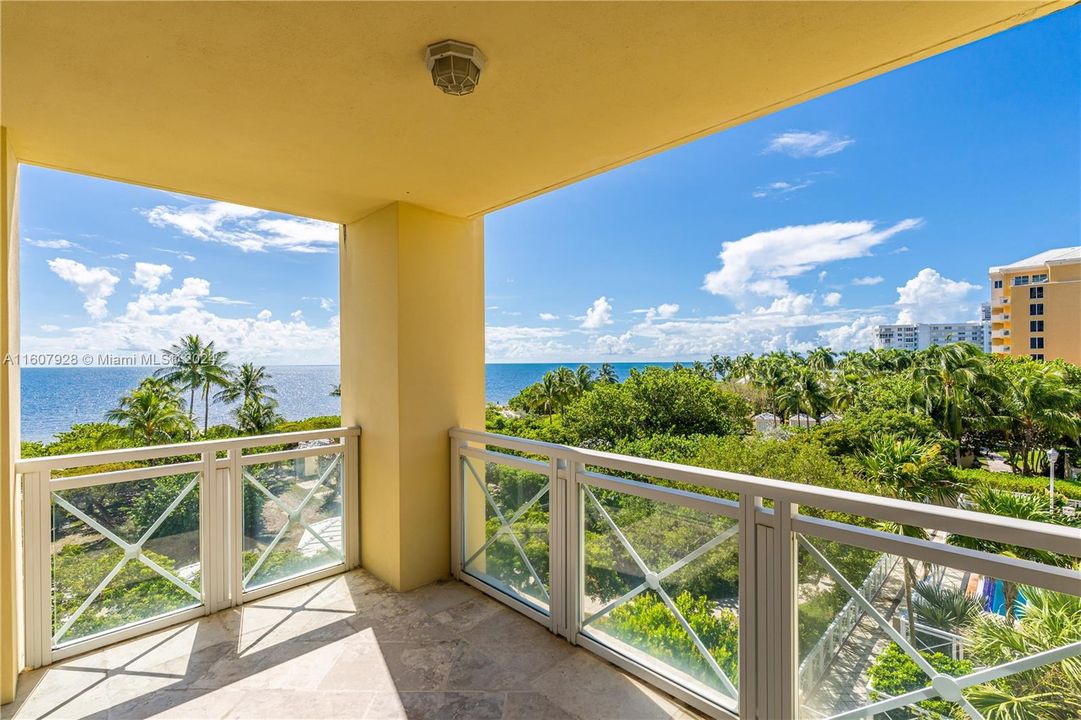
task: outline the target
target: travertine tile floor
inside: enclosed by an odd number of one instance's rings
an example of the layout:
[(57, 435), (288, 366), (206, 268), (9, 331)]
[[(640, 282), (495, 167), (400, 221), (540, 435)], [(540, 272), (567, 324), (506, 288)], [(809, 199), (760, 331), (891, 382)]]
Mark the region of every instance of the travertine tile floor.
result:
[(291, 590), (244, 606), (74, 658), (21, 676), (17, 700), (2, 708), (3, 718), (307, 718), (506, 719), (569, 719), (624, 720), (701, 717), (693, 711), (581, 649), (572, 646), (530, 620), (459, 582), (437, 583), (409, 593), (396, 593), (363, 571), (356, 571)]

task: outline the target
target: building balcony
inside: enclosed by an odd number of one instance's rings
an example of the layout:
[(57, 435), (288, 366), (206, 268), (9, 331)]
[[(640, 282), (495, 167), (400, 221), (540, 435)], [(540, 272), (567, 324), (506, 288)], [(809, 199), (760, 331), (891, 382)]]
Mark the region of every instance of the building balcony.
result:
[(992, 329), (992, 341), (997, 340), (1003, 340), (1009, 337), (1011, 333), (1009, 328), (1004, 328), (1000, 329)]
[[(966, 665), (936, 671), (934, 688), (885, 697), (869, 688), (869, 669), (889, 646), (916, 659), (935, 642), (964, 654), (965, 629), (921, 627), (916, 647), (901, 633), (905, 558), (918, 568), (919, 578), (959, 593), (1010, 581), (1076, 595), (1081, 573), (946, 544), (950, 532), (1057, 553), (1073, 553), (1081, 543), (1081, 530), (970, 512), (465, 430), (451, 430), (450, 578), (400, 593), (359, 567), (359, 428), (338, 429), (22, 460), (17, 465), (26, 505), (25, 549), (26, 664), (10, 717), (293, 717), (300, 706), (314, 717), (642, 718), (745, 717), (864, 718), (1012, 674), (1081, 655), (1081, 641), (989, 667)], [(929, 541), (881, 532), (881, 521), (925, 527)]]

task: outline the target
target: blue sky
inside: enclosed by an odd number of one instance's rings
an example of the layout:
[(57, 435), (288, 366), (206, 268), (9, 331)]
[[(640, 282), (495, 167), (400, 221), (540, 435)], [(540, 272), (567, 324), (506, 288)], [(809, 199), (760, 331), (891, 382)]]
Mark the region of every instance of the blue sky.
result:
[[(1081, 8), (1075, 8), (492, 214), (486, 218), (486, 299), (489, 361), (662, 360), (829, 345), (837, 349), (866, 347), (877, 322), (969, 320), (988, 296), (987, 269), (1050, 248), (1081, 244)], [(24, 166), (21, 178), (23, 331), (25, 351), (139, 351), (157, 348), (179, 332), (202, 331), (241, 358), (270, 363), (337, 362), (337, 230), (331, 225)]]

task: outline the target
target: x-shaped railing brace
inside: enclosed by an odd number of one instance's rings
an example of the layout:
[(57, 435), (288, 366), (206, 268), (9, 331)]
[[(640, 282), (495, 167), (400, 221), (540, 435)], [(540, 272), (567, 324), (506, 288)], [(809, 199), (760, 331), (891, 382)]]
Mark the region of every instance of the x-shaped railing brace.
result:
[(339, 463), (341, 456), (337, 454), (334, 459), (301, 501), (296, 508), (291, 508), (282, 500), (271, 492), (263, 485), (248, 471), (243, 471), (243, 477), (253, 485), (282, 510), (286, 516), (286, 521), (250, 570), (244, 578), (243, 582), (245, 587), (256, 574), (275, 547), (282, 539), (292, 523), (299, 523), (331, 552), (336, 557), (340, 560), (344, 558), (340, 550), (332, 545), (313, 529), (303, 517), (302, 512), (318, 490), (326, 481)]
[(658, 595), (673, 614), (723, 685), (725, 692), (733, 698), (737, 698), (737, 690), (662, 586), (661, 581), (735, 535), (738, 531), (738, 525), (732, 526), (673, 564), (658, 573), (652, 572), (588, 487), (583, 486), (585, 493), (643, 573), (644, 581), (585, 620), (582, 625), (587, 625), (648, 589), (652, 589)]
[(108, 585), (121, 571), (130, 560), (138, 560), (155, 572), (189, 594), (198, 601), (202, 602), (201, 594), (182, 580), (160, 566), (142, 552), (143, 545), (147, 542), (190, 492), (198, 485), (200, 474), (196, 474), (166, 509), (135, 543), (128, 543), (96, 520), (73, 505), (56, 492), (52, 493), (52, 500), (70, 513), (119, 547), (124, 551), (124, 556), (117, 565), (113, 568), (53, 636), (52, 641), (55, 646)]
[(546, 602), (550, 602), (550, 595), (535, 568), (528, 558), (511, 526), (549, 490), (550, 480), (525, 504), (517, 510), (508, 521), (498, 506), (487, 487), (469, 461), (465, 459), (464, 463), (480, 487), (485, 496), (487, 503), (496, 514), (501, 526), (462, 566), (467, 567), (471, 563), (493, 544), (501, 535), (507, 534), (515, 546), (516, 550), (543, 594)]
[(861, 720), (865, 717), (895, 709), (937, 696), (945, 700), (958, 704), (972, 720), (984, 720), (984, 716), (963, 696), (963, 690), (980, 684), (1044, 665), (1081, 655), (1081, 641), (961, 676), (955, 677), (938, 672), (930, 664), (825, 557), (811, 542), (801, 535), (798, 541), (811, 555), (909, 657), (931, 680), (931, 686), (916, 690), (833, 716), (828, 720)]

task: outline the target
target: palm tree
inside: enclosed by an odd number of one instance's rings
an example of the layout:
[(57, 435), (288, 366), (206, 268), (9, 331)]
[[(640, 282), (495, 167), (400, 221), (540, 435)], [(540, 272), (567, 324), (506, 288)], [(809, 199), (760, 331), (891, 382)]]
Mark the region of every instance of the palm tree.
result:
[(201, 372), (202, 378), (202, 396), (204, 404), (204, 421), (203, 432), (206, 433), (208, 429), (209, 411), (212, 387), (224, 388), (230, 386), (232, 367), (227, 361), (228, 352), (215, 350), (213, 340), (204, 349), (202, 368)]
[(1062, 369), (1053, 365), (1026, 362), (1013, 367), (1014, 372), (1007, 376), (1002, 384), (1003, 391), (996, 399), (1000, 405), (1006, 433), (1015, 441), (1022, 464), (1022, 474), (1033, 473), (1030, 458), (1041, 433), (1056, 438), (1067, 437), (1076, 442), (1081, 432), (1081, 389), (1070, 386)]
[(806, 361), (807, 366), (819, 374), (824, 374), (835, 368), (835, 354), (830, 347), (817, 347), (808, 354)]
[(978, 384), (989, 380), (981, 349), (970, 343), (953, 343), (945, 346), (932, 346), (923, 352), (921, 360), (913, 367), (912, 376), (920, 385), (913, 403), (920, 406), (938, 423), (943, 434), (957, 442), (955, 450), (955, 465), (960, 466), (961, 462), (960, 442), (965, 431), (965, 419), (968, 414), (990, 413), (986, 405), (973, 391)]
[(556, 376), (552, 371), (548, 371), (543, 377), (540, 383), (539, 394), (541, 405), (550, 422), (553, 414), (560, 406), (563, 395), (562, 389)]
[[(940, 446), (910, 438), (896, 439), (886, 435), (878, 435), (871, 438), (871, 450), (857, 456), (865, 476), (890, 488), (898, 498), (918, 502), (955, 503), (959, 496), (961, 487), (954, 482), (942, 460)], [(904, 592), (910, 642), (915, 643), (915, 613), (912, 591), (917, 581), (915, 568), (910, 558), (903, 558)], [(929, 537), (923, 528), (889, 522), (879, 523), (879, 530), (912, 538), (925, 540)]]
[[(1019, 609), (1017, 623), (1005, 622), (993, 614), (983, 612), (966, 633), (968, 654), (981, 666), (995, 666), (1081, 641), (1081, 597), (1024, 585), (1025, 604)], [(1065, 720), (1081, 717), (1081, 660), (1075, 657), (1059, 662), (1022, 671), (966, 690), (965, 696), (984, 717), (1000, 720), (1026, 720), (1030, 718)]]
[(277, 394), (277, 389), (268, 381), (273, 378), (265, 366), (256, 366), (250, 362), (242, 364), (230, 374), (228, 384), (224, 387), (214, 396), (214, 400), (229, 404), (239, 401), (242, 406), (252, 398), (261, 398)]
[(275, 399), (265, 396), (253, 396), (238, 407), (234, 412), (234, 416), (242, 433), (253, 435), (263, 434), (275, 426), (281, 419), (277, 412), (278, 403)]
[(198, 335), (188, 334), (163, 351), (169, 365), (156, 371), (155, 376), (166, 380), (175, 386), (190, 391), (187, 407), (189, 419), (193, 421), (192, 427), (194, 427), (194, 405), (196, 388), (203, 385), (202, 366), (205, 349), (202, 339)]
[(192, 419), (186, 415), (181, 401), (173, 394), (157, 392), (151, 383), (140, 387), (120, 399), (117, 407), (105, 412), (105, 420), (121, 427), (105, 432), (98, 440), (99, 445), (111, 439), (128, 439), (140, 446), (147, 446), (171, 443), (191, 434), (194, 428)]
[(715, 354), (711, 356), (708, 366), (716, 378), (720, 380), (726, 380), (733, 368), (733, 360), (729, 357)]
[(916, 617), (925, 625), (949, 632), (954, 633), (971, 625), (982, 611), (981, 603), (960, 589), (925, 580), (917, 583), (913, 588), (915, 593), (914, 601)]
[(575, 371), (574, 386), (578, 394), (585, 392), (591, 389), (594, 382), (593, 370), (587, 364), (580, 364)]
[(602, 383), (611, 384), (618, 383), (618, 375), (612, 364), (607, 362), (603, 363), (598, 373), (597, 381)]
[[(1009, 518), (1064, 525), (1078, 526), (1081, 522), (1064, 513), (1055, 513), (1050, 510), (1045, 499), (1037, 495), (1017, 494), (985, 487), (973, 491), (968, 498), (977, 511)], [(950, 533), (946, 541), (950, 545), (1061, 567), (1071, 567), (1074, 563), (1074, 558), (1042, 550)], [(1003, 579), (1003, 592), (1006, 617), (1011, 621), (1015, 618), (1018, 584)]]

